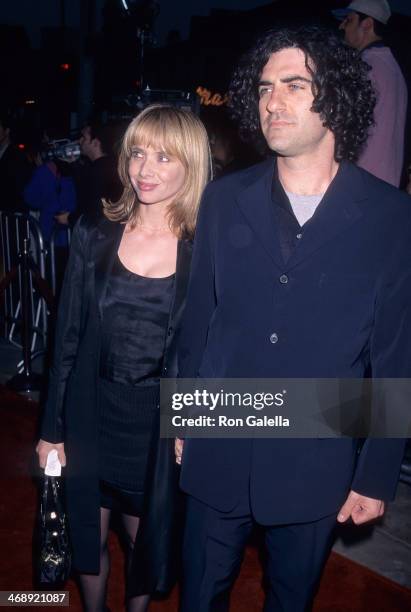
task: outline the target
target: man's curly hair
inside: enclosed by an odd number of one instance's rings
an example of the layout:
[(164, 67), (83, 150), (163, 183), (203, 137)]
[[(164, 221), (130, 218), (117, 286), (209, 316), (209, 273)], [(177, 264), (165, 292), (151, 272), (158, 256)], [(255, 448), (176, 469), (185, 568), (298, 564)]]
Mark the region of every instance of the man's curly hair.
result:
[(335, 160), (339, 162), (344, 159), (352, 161), (356, 160), (368, 135), (368, 129), (373, 123), (373, 114), (376, 98), (368, 75), (369, 67), (361, 58), (358, 52), (345, 44), (335, 32), (319, 26), (307, 26), (294, 29), (288, 28), (268, 31), (242, 59), (233, 76), (230, 87), (230, 104), (233, 117), (239, 124), (240, 134), (244, 140), (253, 140), (255, 144), (267, 147), (260, 128), (258, 104), (258, 86), (261, 73), (272, 54), (287, 48), (297, 48), (304, 52), (306, 60), (306, 67), (311, 74), (314, 99), (311, 110), (319, 114), (323, 121), (323, 125), (332, 131), (335, 137)]

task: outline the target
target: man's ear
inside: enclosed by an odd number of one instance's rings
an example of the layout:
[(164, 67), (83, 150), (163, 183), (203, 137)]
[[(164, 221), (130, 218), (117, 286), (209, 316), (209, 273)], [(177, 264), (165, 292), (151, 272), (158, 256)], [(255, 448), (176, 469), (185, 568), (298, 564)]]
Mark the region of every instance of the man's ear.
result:
[(361, 25), (364, 31), (368, 33), (372, 33), (375, 34), (374, 29), (374, 19), (371, 17), (367, 17), (361, 21)]

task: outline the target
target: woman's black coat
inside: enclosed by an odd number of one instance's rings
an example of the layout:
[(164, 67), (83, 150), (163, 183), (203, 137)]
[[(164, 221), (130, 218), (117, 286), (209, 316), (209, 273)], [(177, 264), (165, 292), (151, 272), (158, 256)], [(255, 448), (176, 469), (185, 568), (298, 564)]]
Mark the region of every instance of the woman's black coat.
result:
[[(41, 431), (42, 439), (55, 443), (64, 441), (67, 460), (66, 475), (67, 508), (73, 551), (73, 564), (78, 571), (86, 573), (99, 572), (100, 513), (98, 471), (99, 463), (98, 440), (98, 421), (96, 393), (102, 323), (102, 306), (111, 270), (125, 226), (103, 219), (96, 223), (83, 217), (74, 230), (69, 261), (60, 301), (53, 363)], [(176, 518), (178, 496), (178, 472), (174, 461), (173, 440), (159, 439), (158, 429), (153, 433), (148, 470), (148, 480), (145, 509), (136, 543), (134, 568), (135, 578), (133, 590), (140, 592), (166, 591), (172, 586), (176, 564), (174, 523)], [(181, 240), (178, 244), (175, 289), (165, 344), (162, 376), (176, 377), (177, 373), (176, 344), (189, 276), (192, 246), (189, 241)]]

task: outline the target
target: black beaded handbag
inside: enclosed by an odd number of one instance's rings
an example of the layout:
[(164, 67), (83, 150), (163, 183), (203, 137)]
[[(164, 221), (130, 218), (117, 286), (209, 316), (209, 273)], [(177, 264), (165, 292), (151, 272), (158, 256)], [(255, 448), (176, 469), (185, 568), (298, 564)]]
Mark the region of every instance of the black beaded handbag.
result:
[(39, 564), (38, 569), (39, 581), (45, 583), (64, 583), (69, 576), (71, 565), (71, 551), (68, 533), (67, 522), (63, 501), (62, 480), (58, 477), (44, 475), (40, 504), (39, 531)]

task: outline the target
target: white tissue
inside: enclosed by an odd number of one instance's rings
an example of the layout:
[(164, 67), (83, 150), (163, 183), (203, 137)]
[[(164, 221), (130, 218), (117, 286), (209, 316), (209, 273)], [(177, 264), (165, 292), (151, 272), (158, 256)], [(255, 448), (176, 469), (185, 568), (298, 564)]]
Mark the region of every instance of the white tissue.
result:
[(48, 476), (61, 476), (61, 464), (58, 458), (57, 450), (53, 449), (48, 453), (46, 466), (45, 469), (45, 474)]

